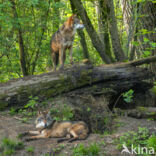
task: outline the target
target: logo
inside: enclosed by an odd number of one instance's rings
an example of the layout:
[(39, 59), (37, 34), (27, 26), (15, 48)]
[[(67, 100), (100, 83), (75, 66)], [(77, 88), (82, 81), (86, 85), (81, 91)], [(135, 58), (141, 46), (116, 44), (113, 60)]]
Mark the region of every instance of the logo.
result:
[(123, 150), (121, 151), (121, 155), (122, 153), (137, 154), (155, 154), (154, 148), (152, 147), (141, 147), (140, 145), (136, 146), (135, 147), (132, 143), (130, 150), (128, 148), (124, 143), (123, 146)]
[(121, 152), (121, 153), (125, 152), (131, 154), (131, 152), (130, 152), (125, 144), (123, 144), (123, 148), (124, 148)]

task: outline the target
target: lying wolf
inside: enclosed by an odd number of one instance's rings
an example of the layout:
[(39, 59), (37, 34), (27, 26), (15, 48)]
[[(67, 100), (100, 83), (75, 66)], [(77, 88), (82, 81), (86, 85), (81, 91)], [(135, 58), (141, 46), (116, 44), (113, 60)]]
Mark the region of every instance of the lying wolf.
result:
[(25, 139), (27, 141), (33, 140), (35, 139), (48, 138), (52, 137), (53, 138), (62, 138), (57, 140), (59, 142), (66, 141), (71, 142), (77, 140), (82, 140), (87, 138), (88, 136), (89, 131), (88, 127), (86, 123), (82, 121), (59, 121), (61, 122), (56, 121), (51, 118), (50, 113), (44, 112), (38, 112), (38, 115), (35, 122), (36, 126), (39, 130), (35, 131), (28, 131), (21, 134), (22, 137), (28, 135), (32, 135)]

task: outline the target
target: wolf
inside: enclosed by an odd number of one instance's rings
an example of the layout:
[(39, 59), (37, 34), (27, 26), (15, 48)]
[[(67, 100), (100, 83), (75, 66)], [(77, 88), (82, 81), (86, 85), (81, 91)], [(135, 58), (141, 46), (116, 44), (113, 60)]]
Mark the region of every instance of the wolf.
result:
[(53, 120), (50, 114), (50, 112), (45, 111), (43, 112), (39, 111), (35, 122), (36, 128), (40, 130), (34, 131), (27, 131), (21, 134), (20, 136), (23, 137), (28, 135), (30, 137), (28, 137), (24, 140), (27, 141), (44, 138), (62, 138), (57, 140), (58, 143), (64, 141), (73, 142), (71, 141), (79, 140), (83, 140), (87, 138), (89, 134), (89, 129), (86, 123), (82, 121), (59, 121)]
[(58, 30), (58, 31), (53, 34), (51, 39), (50, 44), (52, 59), (54, 71), (56, 71), (56, 65), (57, 67), (59, 61), (60, 65), (60, 69), (62, 69), (64, 68), (64, 64), (66, 57), (66, 51), (68, 48), (70, 55), (70, 63), (73, 64), (72, 51), (73, 53), (73, 43), (75, 35), (77, 29), (83, 29), (84, 27), (84, 26), (80, 21), (76, 14), (73, 14), (72, 16), (67, 19), (64, 23)]

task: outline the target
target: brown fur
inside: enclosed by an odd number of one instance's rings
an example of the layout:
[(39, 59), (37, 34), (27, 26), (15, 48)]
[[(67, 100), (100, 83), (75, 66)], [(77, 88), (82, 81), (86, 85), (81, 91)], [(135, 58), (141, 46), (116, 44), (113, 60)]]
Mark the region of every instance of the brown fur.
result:
[[(73, 43), (76, 30), (76, 24), (80, 24), (82, 25), (76, 15), (71, 15), (73, 16), (69, 17), (59, 29), (56, 33), (53, 34), (51, 41), (51, 51), (52, 59), (53, 63), (54, 71), (56, 71), (56, 67), (58, 63), (59, 60), (60, 64), (60, 69), (62, 69), (64, 68), (64, 64), (66, 57), (66, 50), (68, 49), (70, 53), (70, 61), (72, 65), (73, 63), (72, 55)], [(81, 29), (80, 27), (79, 29)]]
[[(58, 140), (58, 142), (61, 142), (67, 140), (70, 142), (71, 142), (78, 139), (86, 139), (88, 137), (88, 133), (89, 131), (88, 127), (85, 122), (81, 121), (72, 121), (74, 122), (68, 121), (62, 121), (60, 122), (54, 121), (45, 113), (39, 113), (39, 114), (36, 120), (36, 126), (38, 123), (38, 119), (43, 119), (41, 120), (45, 123), (49, 122), (50, 124), (51, 122), (50, 126), (46, 127), (43, 127), (43, 129), (36, 131), (29, 131), (21, 134), (24, 135), (34, 135), (24, 139), (27, 141), (36, 139), (47, 138), (51, 138), (49, 137), (56, 138), (63, 138)], [(48, 119), (49, 121), (46, 120)]]

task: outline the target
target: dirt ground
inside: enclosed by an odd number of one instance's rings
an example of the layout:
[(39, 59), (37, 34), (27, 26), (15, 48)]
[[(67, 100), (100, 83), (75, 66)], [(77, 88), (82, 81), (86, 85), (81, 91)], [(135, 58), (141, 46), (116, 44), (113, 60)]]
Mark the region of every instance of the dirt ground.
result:
[[(78, 146), (79, 143), (87, 145), (91, 143), (99, 143), (101, 148), (100, 152), (100, 156), (104, 155), (109, 156), (120, 156), (121, 152), (120, 151), (116, 149), (116, 145), (113, 144), (115, 138), (119, 137), (124, 133), (130, 131), (136, 131), (138, 127), (147, 127), (150, 131), (155, 132), (156, 132), (156, 121), (149, 121), (146, 119), (138, 119), (127, 117), (121, 117), (116, 119), (119, 124), (119, 126), (112, 135), (108, 135), (90, 134), (88, 138), (86, 140), (82, 141), (76, 141), (72, 143), (67, 143), (65, 142), (58, 144), (56, 139), (54, 138), (44, 139), (31, 141), (29, 142), (24, 142), (24, 149), (18, 151), (13, 155), (18, 156), (32, 156), (30, 155), (37, 156), (43, 156), (48, 153), (52, 156), (58, 155), (59, 156), (66, 156), (64, 155), (72, 156), (72, 151), (74, 147)], [(5, 137), (8, 137), (12, 139), (17, 140), (17, 138), (18, 134), (23, 132), (27, 130), (32, 130), (34, 129), (34, 125), (33, 120), (28, 123), (22, 123), (18, 117), (16, 116), (11, 116), (7, 114), (4, 114), (0, 113), (0, 140)], [(33, 153), (29, 153), (25, 150), (29, 147), (34, 147), (34, 151)]]

